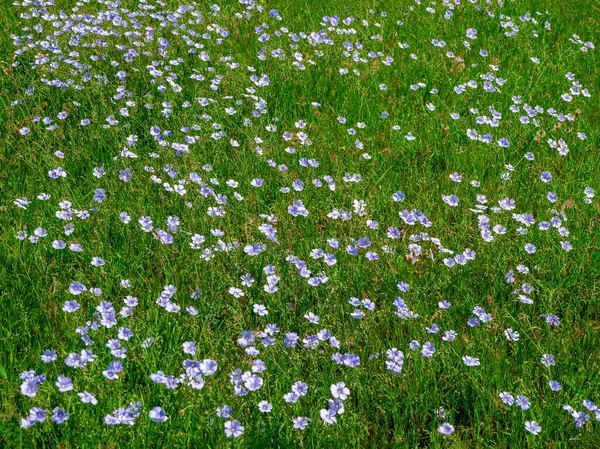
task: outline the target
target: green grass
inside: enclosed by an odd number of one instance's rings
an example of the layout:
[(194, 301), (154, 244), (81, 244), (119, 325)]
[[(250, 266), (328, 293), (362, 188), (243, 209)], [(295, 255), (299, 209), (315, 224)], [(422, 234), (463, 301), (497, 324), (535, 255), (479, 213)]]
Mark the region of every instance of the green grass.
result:
[[(236, 2), (222, 2), (220, 16), (212, 17), (209, 3), (197, 5), (205, 22), (187, 26), (201, 34), (214, 22), (232, 33), (221, 45), (193, 36), (212, 57), (208, 63), (189, 53), (183, 39), (157, 27), (156, 33), (170, 41), (167, 59), (159, 56), (156, 40), (138, 48), (125, 37), (107, 36), (108, 48), (69, 47), (67, 33), (58, 37), (65, 59), (73, 49), (87, 69), (74, 69), (61, 62), (54, 71), (29, 66), (41, 48), (17, 55), (8, 35), (34, 34), (37, 41), (54, 31), (51, 21), (18, 17), (30, 7), (4, 5), (0, 10), (0, 103), (0, 447), (114, 448), (119, 447), (392, 447), (595, 448), (600, 443), (600, 425), (581, 400), (600, 401), (600, 307), (600, 218), (597, 197), (585, 204), (584, 187), (600, 190), (598, 49), (585, 52), (568, 40), (575, 34), (600, 46), (599, 1), (494, 1), (487, 6), (494, 17), (463, 0), (447, 21), (440, 1), (427, 13), (428, 2), (333, 1), (264, 2), (265, 12), (253, 11), (250, 21), (233, 16), (244, 8)], [(211, 219), (206, 208), (218, 206), (188, 181), (186, 196), (170, 193), (149, 178), (153, 174), (174, 185), (164, 168), (169, 163), (181, 179), (195, 171), (207, 182), (216, 177), (215, 193), (227, 194), (226, 216)], [(199, 392), (182, 385), (172, 391), (149, 380), (151, 374), (181, 375), (183, 360), (216, 359), (219, 369)], [(356, 34), (329, 34), (335, 45), (312, 46), (304, 39), (290, 50), (291, 39), (273, 35), (282, 25), (294, 33), (320, 31), (325, 15), (353, 16)], [(119, 312), (127, 294), (140, 298), (132, 316), (89, 334), (95, 345), (86, 348), (76, 329), (92, 319), (100, 300), (110, 301)], [(489, 243), (482, 240), (474, 208), (477, 194), (486, 195), (490, 208), (506, 197), (515, 199), (516, 209), (485, 215), (508, 229)], [(445, 267), (443, 253), (430, 241), (421, 242), (424, 253), (414, 264), (407, 256), (411, 235), (426, 232), (456, 254), (471, 247), (477, 257), (463, 266)], [(266, 362), (262, 388), (242, 397), (234, 395), (228, 374), (235, 369), (250, 370), (254, 358)], [(121, 326), (133, 331), (118, 380), (108, 380), (101, 374), (115, 358), (105, 346)], [(198, 139), (183, 158), (151, 138), (150, 126), (174, 131), (169, 142), (184, 142), (182, 127), (199, 124)], [(243, 330), (262, 331), (269, 322), (280, 328), (275, 346), (263, 347), (257, 336), (258, 357), (247, 356), (237, 341)], [(344, 382), (351, 392), (336, 426), (325, 425), (319, 416), (336, 382)], [(138, 218), (151, 215), (154, 226), (164, 229), (167, 216), (178, 216), (181, 224), (172, 244), (163, 244), (139, 228)], [(165, 80), (152, 84), (146, 66), (154, 60), (169, 61), (180, 57), (185, 61), (170, 68), (182, 90), (176, 93)], [(144, 407), (134, 426), (105, 426), (104, 416), (139, 400)], [(559, 122), (544, 111), (537, 126), (520, 124), (524, 103), (575, 115), (576, 120)], [(236, 241), (241, 247), (203, 261), (185, 233), (206, 235), (205, 248)], [(246, 431), (241, 438), (227, 438), (215, 408), (228, 404)], [(311, 288), (286, 258), (291, 254), (305, 260), (313, 275), (325, 270), (329, 281)], [(19, 375), (28, 369), (47, 376), (34, 398), (21, 395)], [(322, 342), (317, 350), (303, 348), (302, 339), (326, 327), (342, 344), (337, 350)], [(569, 237), (538, 230), (538, 223), (552, 218), (551, 208), (565, 213)], [(379, 261), (346, 255), (345, 246), (367, 235)], [(69, 200), (75, 210), (91, 210), (90, 218), (65, 222), (55, 217), (59, 201)], [(168, 283), (178, 287), (173, 301), (182, 307), (180, 313), (168, 313), (154, 303)], [(65, 367), (64, 357), (87, 348), (99, 357), (82, 370)], [(350, 297), (369, 298), (377, 304), (361, 321), (351, 317)], [(434, 225), (407, 227), (398, 214), (403, 210), (421, 209)], [(385, 368), (386, 350), (395, 347), (405, 353), (404, 367), (398, 376)], [(504, 405), (497, 394), (504, 391), (528, 397), (533, 406), (525, 411)], [(260, 233), (261, 214), (277, 215), (277, 245)], [(571, 72), (592, 97), (578, 96), (568, 103), (560, 98), (572, 86), (564, 74)], [(19, 424), (33, 406), (49, 411), (45, 421), (23, 430)], [(311, 146), (281, 138), (304, 119)], [(281, 279), (275, 294), (263, 292), (266, 265), (272, 264)], [(296, 381), (308, 383), (308, 394), (292, 405), (282, 399)], [(102, 289), (101, 299), (87, 293), (74, 297), (67, 290), (73, 280)], [(342, 42), (363, 42), (362, 64), (342, 55)], [(359, 367), (340, 367), (330, 359), (335, 351), (359, 355)], [(393, 301), (399, 295), (420, 318), (404, 320), (396, 316)], [(409, 349), (411, 340), (434, 343), (437, 351), (430, 360)], [(506, 81), (495, 94), (484, 92), (481, 76), (490, 72)], [(484, 307), (494, 320), (472, 328), (466, 324), (476, 306)], [(522, 236), (512, 214), (532, 213), (537, 222)], [(266, 113), (253, 119), (249, 87), (267, 102)], [(85, 89), (59, 89), (40, 82), (42, 78), (71, 79)], [(474, 124), (477, 115), (491, 116), (490, 105), (503, 115), (498, 127)], [(456, 430), (448, 438), (437, 432), (439, 406)], [(513, 292), (525, 282), (532, 286), (533, 305), (522, 304)], [(14, 238), (20, 230), (30, 235), (40, 226), (49, 233), (36, 244)], [(338, 262), (331, 267), (309, 255), (316, 247), (335, 254)], [(139, 157), (116, 159), (130, 134), (140, 137), (132, 150)], [(507, 285), (504, 274), (523, 263), (532, 272)], [(248, 65), (270, 78), (270, 86), (256, 87), (249, 79)], [(53, 384), (60, 375), (72, 377), (75, 390), (61, 394)], [(308, 217), (292, 217), (286, 210), (298, 198), (308, 207)], [(580, 429), (563, 406), (567, 404), (591, 417)], [(141, 56), (126, 64), (115, 44), (137, 48)], [(55, 239), (84, 245), (81, 253), (51, 248)], [(54, 406), (67, 410), (70, 419), (60, 426), (49, 421)], [(268, 250), (252, 258), (242, 251), (245, 244), (266, 243)], [(160, 405), (169, 417), (167, 423), (152, 423), (147, 413)], [(467, 128), (495, 136), (490, 144), (469, 140)], [(87, 71), (108, 76), (107, 85), (80, 81)], [(547, 140), (565, 140), (570, 152), (562, 158)], [(332, 176), (337, 188), (312, 186), (312, 178)], [(108, 6), (87, 1), (76, 14), (94, 13)], [(32, 118), (51, 116), (60, 126), (52, 132)], [(285, 332), (295, 332), (301, 337), (295, 349), (284, 347)], [(326, 217), (335, 208), (353, 212), (346, 222)], [(270, 41), (258, 43), (255, 28), (267, 22)], [(506, 15), (520, 28), (514, 37), (504, 37)], [(58, 1), (49, 11), (69, 13), (76, 2)], [(59, 359), (46, 365), (39, 358), (45, 349), (55, 349)], [(306, 430), (293, 430), (292, 417), (311, 417)], [(469, 52), (463, 45), (468, 27), (479, 30)], [(279, 193), (298, 178), (306, 184), (302, 192)], [(525, 430), (524, 421), (538, 421), (543, 430), (536, 437)], [(99, 404), (82, 404), (76, 392), (93, 392)], [(379, 51), (395, 60), (389, 67), (366, 54)], [(76, 299), (82, 307), (74, 313), (62, 312), (63, 302)], [(475, 80), (479, 85), (457, 96), (453, 87)], [(454, 193), (461, 199), (458, 207), (449, 207), (440, 197)], [(467, 368), (460, 359), (465, 355), (480, 358), (481, 366)], [(185, 340), (197, 343), (195, 357), (181, 352)], [(366, 201), (366, 216), (354, 214), (353, 200)], [(263, 399), (273, 403), (272, 413), (261, 414), (256, 405)], [(403, 237), (392, 241), (385, 235), (389, 225), (400, 229)], [(540, 314), (558, 315), (562, 324), (551, 328)], [(543, 353), (553, 354), (557, 364), (548, 368), (539, 362)], [(60, 166), (68, 177), (50, 180), (47, 171)], [(269, 309), (265, 318), (252, 313), (252, 305), (261, 303)], [(127, 118), (118, 114), (127, 99), (136, 102)], [(510, 327), (521, 334), (519, 341), (509, 342), (503, 334)], [(300, 157), (319, 160), (319, 168), (301, 167)], [(304, 71), (292, 65), (294, 51), (303, 54)], [(512, 96), (522, 96), (521, 112), (511, 113)], [(249, 272), (256, 281), (252, 287), (242, 287), (240, 277)], [(106, 200), (98, 204), (92, 199), (97, 188), (106, 189)], [(23, 196), (33, 202), (24, 211), (12, 203)], [(227, 137), (213, 140), (214, 122), (220, 124)], [(202, 96), (221, 100), (204, 108), (195, 100)], [(129, 167), (133, 176), (128, 183), (119, 180), (119, 171)], [(161, 115), (162, 101), (175, 105), (169, 118)], [(225, 55), (241, 66), (232, 71), (219, 59)], [(442, 331), (456, 330), (454, 342), (441, 341)], [(303, 319), (310, 311), (322, 318), (318, 326)], [(362, 175), (359, 183), (343, 182), (345, 173)], [(122, 84), (132, 97), (112, 99)], [(124, 0), (119, 7), (139, 11), (136, 1)], [(224, 75), (216, 92), (209, 87), (216, 74)], [(554, 175), (549, 185), (539, 181), (543, 170)], [(390, 199), (397, 190), (407, 194), (403, 203)], [(561, 392), (550, 391), (548, 380), (560, 381)], [(118, 220), (124, 210), (133, 218), (127, 226)], [(262, 189), (249, 185), (254, 177), (266, 180)], [(238, 299), (227, 293), (234, 286), (246, 294)], [(89, 264), (96, 255), (106, 260), (101, 268)], [(97, 180), (92, 169), (103, 166), (107, 174)], [(279, 47), (287, 56), (280, 61), (270, 54)], [(509, 180), (501, 180), (507, 164), (514, 166)], [(334, 236), (341, 242), (337, 251), (326, 244)], [(411, 285), (407, 293), (397, 291), (399, 280)], [(105, 52), (106, 61), (93, 62), (88, 57)], [(62, 234), (66, 223), (76, 225), (71, 236)], [(524, 252), (526, 242), (538, 247), (535, 255)], [(449, 311), (437, 308), (442, 299), (453, 303)], [(278, 9), (284, 20), (269, 18), (270, 9)], [(126, 83), (114, 78), (119, 70), (127, 70)], [(111, 114), (120, 125), (102, 128)], [(380, 229), (368, 229), (365, 219), (377, 220)], [(512, 143), (506, 149), (495, 144), (503, 136)], [(559, 196), (555, 205), (546, 200), (548, 190)], [(268, 159), (288, 167), (287, 172), (268, 165)], [(183, 310), (192, 304), (200, 313), (192, 317)], [(444, 55), (449, 50), (464, 59), (464, 64)], [(448, 178), (454, 171), (463, 175), (462, 184)], [(145, 350), (140, 344), (151, 336), (156, 342)], [(40, 22), (45, 31), (21, 30)], [(255, 137), (261, 137), (262, 156), (256, 153)], [(444, 49), (431, 45), (432, 38), (446, 42)], [(539, 22), (520, 21), (527, 11)], [(52, 195), (48, 202), (35, 199), (42, 192)], [(567, 253), (560, 246), (566, 239), (574, 248)], [(240, 182), (235, 189), (224, 184), (229, 178)], [(223, 238), (211, 235), (211, 228), (225, 231)], [(55, 120), (61, 110), (69, 113), (67, 120)], [(121, 289), (122, 279), (130, 279), (132, 288)], [(180, 3), (168, 1), (166, 9), (174, 11)], [(231, 116), (223, 109), (234, 105), (238, 112)], [(200, 288), (203, 296), (194, 300), (189, 295)], [(207, 80), (189, 79), (198, 70)], [(440, 334), (425, 331), (435, 322)], [(421, 82), (427, 86), (415, 91), (409, 86)], [(524, 160), (526, 152), (534, 152), (535, 161)], [(265, 47), (266, 61), (256, 56)], [(277, 133), (264, 129), (275, 123)]]

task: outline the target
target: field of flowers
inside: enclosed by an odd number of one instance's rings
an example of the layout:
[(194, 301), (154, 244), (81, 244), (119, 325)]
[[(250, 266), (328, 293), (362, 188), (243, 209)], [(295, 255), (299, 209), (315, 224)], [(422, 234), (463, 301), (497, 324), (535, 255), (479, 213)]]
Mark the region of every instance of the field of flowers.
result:
[(600, 448), (600, 249), (600, 151), (599, 70), (600, 4), (595, 0), (462, 0), (328, 1), (16, 0), (0, 8), (0, 100), (0, 448), (226, 447), (245, 448), (439, 447), (444, 448)]

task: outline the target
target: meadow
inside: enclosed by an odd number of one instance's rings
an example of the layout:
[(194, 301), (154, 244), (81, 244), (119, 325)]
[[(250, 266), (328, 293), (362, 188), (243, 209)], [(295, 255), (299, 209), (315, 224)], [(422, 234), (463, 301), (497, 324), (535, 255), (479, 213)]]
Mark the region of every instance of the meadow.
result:
[(0, 447), (5, 448), (376, 448), (600, 448), (600, 247), (600, 143), (599, 82), (600, 4), (597, 0), (289, 1), (93, 0), (15, 0), (0, 7)]

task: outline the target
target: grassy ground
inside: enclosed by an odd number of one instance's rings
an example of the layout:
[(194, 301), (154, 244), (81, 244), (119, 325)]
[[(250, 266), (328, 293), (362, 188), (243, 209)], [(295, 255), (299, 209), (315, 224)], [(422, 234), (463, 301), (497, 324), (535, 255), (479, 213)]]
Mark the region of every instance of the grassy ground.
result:
[[(48, 18), (21, 16), (39, 5), (7, 6), (0, 8), (1, 111), (0, 118), (0, 441), (1, 447), (498, 447), (599, 447), (600, 413), (588, 401), (600, 401), (599, 356), (600, 241), (598, 204), (586, 187), (600, 191), (598, 48), (580, 51), (587, 41), (599, 46), (600, 8), (598, 1), (553, 1), (460, 2), (446, 20), (447, 5), (422, 2), (265, 2), (262, 10), (224, 1), (216, 15), (207, 2), (195, 6), (203, 21), (183, 10), (175, 28), (175, 16), (150, 17), (150, 13), (178, 10), (175, 1), (148, 11), (127, 0), (118, 5), (56, 0)], [(198, 391), (184, 383), (172, 390), (150, 379), (153, 373), (181, 376), (185, 359), (217, 361), (218, 369)], [(228, 373), (250, 371), (256, 359), (265, 362), (260, 390), (236, 395)], [(351, 391), (334, 425), (325, 424), (320, 416), (339, 381)], [(136, 401), (143, 405), (134, 425), (105, 425), (105, 416)], [(109, 17), (97, 25), (109, 35), (64, 27), (111, 9), (127, 23)], [(33, 397), (22, 394), (21, 372), (47, 376)], [(66, 367), (65, 358), (86, 348), (98, 357), (84, 368)], [(404, 365), (398, 375), (386, 368), (386, 351), (392, 347), (404, 352)], [(306, 263), (313, 280), (323, 271), (327, 281), (311, 287), (290, 259), (291, 254)], [(178, 289), (169, 301), (182, 309), (171, 313), (155, 303), (167, 284)], [(169, 216), (180, 219), (171, 244), (156, 239)], [(408, 225), (399, 213), (416, 209), (426, 215), (432, 226)], [(501, 402), (500, 392), (526, 396), (532, 406), (526, 410)], [(117, 323), (108, 327), (96, 311), (102, 300), (113, 304)], [(308, 384), (308, 393), (292, 404), (283, 399), (297, 380)], [(303, 342), (324, 328), (337, 338), (310, 349)], [(331, 27), (324, 16), (340, 18), (325, 42), (301, 37)], [(241, 437), (227, 437), (223, 425), (235, 418), (245, 429)], [(359, 366), (343, 366), (331, 360), (335, 353), (359, 356)], [(449, 268), (447, 260), (471, 248), (476, 258)], [(244, 330), (255, 333), (254, 354), (237, 342)], [(32, 406), (47, 410), (45, 421), (27, 427)], [(399, 295), (417, 318), (399, 317), (394, 302)], [(116, 380), (108, 380), (103, 373), (115, 359), (124, 365)], [(117, 337), (128, 351), (122, 360), (105, 345)], [(139, 299), (129, 318), (119, 315), (128, 294)], [(61, 394), (55, 385), (59, 375), (72, 378), (74, 389)], [(484, 241), (478, 215), (488, 216), (493, 241)], [(336, 256), (332, 266), (310, 255), (317, 247)], [(265, 292), (271, 264), (280, 280), (274, 293)], [(273, 345), (263, 345), (267, 323), (278, 326)], [(469, 139), (468, 129), (494, 135), (490, 143)], [(287, 208), (301, 199), (309, 215), (292, 216)], [(50, 421), (55, 406), (70, 414), (62, 425)], [(148, 413), (162, 406), (169, 420), (154, 423)], [(348, 304), (351, 297), (374, 301), (374, 310)], [(277, 229), (276, 243), (258, 229), (267, 222)], [(562, 157), (547, 141), (566, 142), (569, 152)], [(367, 236), (371, 245), (350, 256), (345, 247), (360, 245)], [(477, 117), (493, 118), (493, 112), (502, 114), (497, 124), (476, 124)], [(522, 124), (527, 105), (545, 109)], [(514, 210), (494, 209), (503, 198), (515, 199)], [(295, 349), (283, 344), (288, 331), (300, 336)], [(420, 353), (425, 342), (433, 343), (437, 351), (429, 359)], [(312, 419), (304, 431), (293, 427), (295, 416)], [(206, 237), (199, 251), (189, 247), (194, 233)], [(77, 392), (92, 392), (98, 404), (82, 403)], [(332, 219), (332, 209), (350, 211), (351, 220)], [(488, 209), (476, 214), (477, 195), (486, 195)], [(57, 360), (46, 364), (40, 359), (45, 350), (56, 350)], [(264, 243), (266, 250), (252, 257), (243, 248)], [(185, 155), (175, 154), (187, 137), (196, 136)], [(68, 288), (76, 280), (88, 289), (75, 297)], [(144, 232), (137, 220), (150, 215), (152, 232)], [(76, 300), (81, 308), (71, 313), (63, 311), (64, 302)], [(52, 180), (48, 172), (62, 166), (68, 176)], [(478, 326), (468, 324), (478, 306), (484, 308)], [(532, 214), (535, 223), (526, 227), (515, 214)], [(183, 342), (196, 342), (196, 355), (183, 353)], [(261, 413), (256, 405), (264, 399), (272, 404), (271, 413)], [(229, 419), (216, 416), (225, 403), (234, 411)], [(455, 428), (448, 437), (437, 430), (444, 421)], [(260, 88), (250, 77), (269, 76), (269, 84)], [(577, 427), (574, 412), (583, 412), (590, 420)], [(167, 190), (184, 179), (185, 195)], [(462, 356), (478, 357), (480, 366), (466, 366)], [(542, 428), (537, 436), (525, 429), (533, 420)], [(460, 200), (453, 208), (441, 198), (453, 194)], [(567, 72), (578, 82), (569, 102), (562, 98), (574, 85)], [(506, 339), (506, 328), (521, 334), (517, 342)], [(163, 146), (150, 132), (154, 125), (162, 131)], [(210, 217), (210, 209), (223, 206), (224, 217)], [(62, 200), (62, 210), (71, 213), (70, 221), (56, 217)], [(552, 354), (556, 365), (541, 364), (543, 354)], [(92, 343), (82, 341), (81, 329), (87, 325)], [(154, 79), (148, 67), (153, 61), (162, 74)], [(267, 307), (266, 317), (253, 312), (257, 303)], [(191, 54), (186, 39), (204, 45)], [(248, 272), (255, 281), (248, 287), (239, 278)], [(31, 202), (24, 210), (14, 203), (25, 196)], [(304, 166), (300, 158), (318, 160), (318, 167)], [(136, 49), (139, 56), (127, 62), (127, 49)], [(189, 181), (194, 171), (202, 178), (201, 186)], [(125, 341), (119, 328), (131, 329), (133, 336)], [(321, 318), (317, 325), (304, 317), (310, 312)], [(48, 235), (31, 242), (37, 227)], [(161, 56), (159, 36), (170, 42)], [(441, 339), (450, 330), (457, 334), (453, 342)], [(551, 391), (549, 380), (560, 382), (561, 391)], [(389, 238), (388, 227), (398, 228), (398, 238)], [(459, 95), (455, 87), (477, 82)], [(399, 190), (406, 196), (398, 203), (391, 198)], [(96, 178), (93, 168), (102, 166), (106, 174)], [(52, 248), (57, 239), (68, 245), (62, 250)], [(551, 182), (541, 182), (542, 172), (551, 172)], [(357, 308), (365, 313), (361, 320), (350, 315)], [(119, 218), (123, 211), (132, 218), (126, 225)], [(341, 243), (336, 250), (327, 243), (333, 237)], [(102, 266), (91, 265), (94, 256), (105, 260)], [(47, 85), (56, 78), (70, 87)], [(462, 174), (462, 183), (451, 180), (452, 173)], [(511, 143), (507, 148), (496, 144), (503, 137)], [(244, 296), (231, 295), (231, 288), (242, 289)], [(219, 30), (230, 31), (219, 45)], [(549, 230), (538, 229), (556, 216)], [(128, 168), (132, 179), (119, 179)], [(146, 26), (156, 29), (146, 40)], [(268, 13), (277, 8), (281, 21)], [(363, 199), (364, 212), (354, 206)]]

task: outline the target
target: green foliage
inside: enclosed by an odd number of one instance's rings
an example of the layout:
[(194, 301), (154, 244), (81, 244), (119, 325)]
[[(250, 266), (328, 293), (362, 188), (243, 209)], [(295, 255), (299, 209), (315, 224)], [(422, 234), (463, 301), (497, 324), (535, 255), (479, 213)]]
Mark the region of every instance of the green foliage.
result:
[[(248, 22), (232, 17), (242, 6), (223, 1), (219, 18), (210, 17), (209, 4), (200, 5), (206, 19), (232, 31), (232, 37), (210, 47), (211, 63), (229, 54), (241, 68), (214, 72), (225, 74), (217, 93), (188, 77), (209, 65), (187, 55), (184, 43), (174, 44), (168, 59), (183, 57), (186, 62), (174, 69), (184, 90), (160, 92), (148, 83), (147, 58), (137, 60), (126, 86), (138, 104), (130, 118), (118, 117), (114, 76), (122, 67), (106, 67), (109, 85), (88, 84), (82, 91), (54, 89), (38, 82), (44, 74), (25, 63), (15, 67), (10, 36), (28, 23), (17, 15), (24, 7), (0, 7), (0, 89), (0, 405), (0, 447), (46, 448), (195, 447), (309, 448), (386, 447), (598, 448), (600, 427), (594, 418), (578, 429), (563, 404), (582, 411), (581, 400), (599, 401), (600, 202), (583, 203), (585, 186), (599, 190), (600, 159), (597, 50), (584, 53), (568, 39), (574, 34), (599, 46), (600, 26), (598, 1), (507, 1), (488, 5), (494, 19), (464, 0), (447, 21), (440, 1), (433, 16), (413, 2), (267, 1), (265, 10), (278, 9), (284, 21), (269, 21), (271, 31), (283, 25), (295, 32), (319, 31), (323, 15), (352, 16), (372, 22), (347, 40), (361, 40), (395, 59), (391, 68), (375, 62), (359, 66), (361, 76), (338, 74), (349, 63), (338, 48), (346, 37), (335, 36), (336, 44), (320, 59), (304, 41), (305, 71), (292, 67), (289, 47), (287, 63), (272, 57), (259, 61), (255, 27), (268, 17)], [(550, 218), (552, 208), (565, 212), (573, 251), (562, 251), (556, 232), (517, 234), (518, 222), (506, 220), (507, 232), (490, 243), (482, 241), (473, 208), (476, 193), (486, 195), (494, 205), (502, 198), (514, 198), (518, 213), (532, 213), (538, 222)], [(82, 294), (77, 313), (62, 312), (70, 283), (76, 280), (103, 290), (102, 298), (120, 308), (126, 294), (140, 298), (132, 317), (91, 334), (98, 359), (82, 371), (65, 367), (64, 357), (85, 347), (75, 329), (91, 319), (100, 299)], [(204, 177), (238, 180), (244, 201), (235, 201), (229, 188), (226, 217), (215, 219), (206, 214), (207, 204), (190, 184), (187, 197), (167, 193), (143, 168), (156, 166), (156, 175), (170, 181), (161, 168), (170, 163), (184, 177), (194, 170)], [(139, 228), (137, 219), (148, 214), (159, 227), (169, 215), (181, 218), (181, 231), (206, 235), (211, 246), (217, 242), (210, 229), (222, 229), (225, 242), (268, 243), (268, 251), (251, 258), (240, 249), (205, 261), (189, 245), (189, 237), (179, 232), (173, 245), (163, 245)], [(410, 234), (420, 232), (404, 225), (398, 214), (402, 209), (420, 209), (435, 223), (427, 231), (456, 253), (470, 246), (478, 256), (466, 265), (450, 269), (443, 264), (443, 253), (425, 253), (414, 265), (407, 256)], [(233, 117), (217, 107), (200, 108), (195, 98), (242, 94), (249, 85), (246, 65), (270, 76), (271, 85), (257, 93), (267, 101), (267, 115), (246, 128), (240, 118), (249, 116), (253, 106), (244, 104)], [(214, 358), (220, 366), (200, 392), (182, 387), (171, 391), (149, 380), (153, 372), (180, 375), (185, 340), (197, 342), (196, 359)], [(284, 332), (296, 332), (302, 338), (326, 327), (341, 343), (340, 352), (360, 355), (361, 365), (353, 370), (330, 361), (334, 350), (285, 349)], [(154, 125), (175, 131), (200, 122), (201, 138), (183, 159), (157, 145), (147, 130)], [(74, 220), (76, 231), (64, 241), (82, 243), (83, 252), (55, 251), (50, 244), (67, 224), (54, 217), (59, 200), (70, 200), (77, 209), (100, 208), (86, 220)], [(469, 140), (472, 106), (485, 115), (491, 104), (504, 115), (499, 127), (491, 130), (512, 142), (508, 149)], [(574, 112), (578, 119), (560, 123), (543, 113), (538, 127), (520, 125), (518, 115), (510, 113), (511, 96), (521, 96), (524, 103)], [(134, 331), (119, 380), (109, 381), (101, 374), (113, 358), (105, 345), (121, 325)], [(256, 357), (266, 362), (263, 388), (244, 397), (234, 396), (228, 374), (235, 369), (249, 370)], [(247, 355), (236, 342), (243, 330), (262, 331), (268, 322), (281, 328), (276, 344), (255, 357)], [(325, 426), (318, 415), (330, 396), (330, 385), (343, 380), (351, 392), (336, 426)], [(504, 274), (521, 263), (531, 268), (534, 305), (523, 305), (512, 292), (521, 284), (507, 285)], [(501, 66), (496, 75), (507, 80), (499, 95), (478, 88), (457, 96), (452, 88), (489, 72), (489, 63)], [(380, 222), (380, 230), (366, 229), (363, 217), (337, 222), (326, 217), (333, 207), (350, 210), (359, 198), (367, 202), (367, 218)], [(327, 272), (328, 283), (311, 288), (285, 258), (292, 254)], [(144, 410), (134, 426), (104, 426), (103, 416), (139, 400)], [(154, 303), (167, 283), (177, 286), (176, 303), (198, 308), (198, 316), (168, 313)], [(303, 119), (313, 144), (287, 155), (281, 133)], [(375, 262), (349, 256), (342, 250), (350, 239), (367, 235), (381, 258)], [(246, 430), (242, 438), (227, 438), (215, 410), (228, 403)], [(19, 374), (29, 369), (48, 376), (34, 399), (21, 395)], [(332, 236), (343, 242), (331, 268), (310, 258), (311, 249), (325, 247)], [(559, 97), (571, 87), (565, 73), (572, 72), (593, 96), (564, 103)], [(448, 49), (462, 55), (466, 28), (477, 28), (479, 35), (465, 64), (444, 56)], [(377, 308), (358, 321), (350, 316), (349, 297), (373, 299)], [(63, 110), (70, 114), (54, 133), (30, 124), (35, 115), (54, 117)], [(407, 357), (399, 376), (385, 369), (385, 350), (399, 347)], [(526, 411), (504, 405), (497, 396), (503, 390), (529, 397), (533, 405)], [(50, 411), (45, 422), (24, 430), (18, 427), (33, 405)], [(259, 214), (276, 214), (277, 244), (267, 241), (256, 227), (265, 222)], [(277, 294), (263, 292), (265, 265), (274, 264), (281, 279)], [(309, 385), (308, 394), (292, 405), (281, 398), (299, 379)], [(435, 342), (437, 353), (429, 360), (408, 349), (411, 340)], [(115, 159), (130, 134), (138, 135), (137, 159)], [(403, 320), (395, 316), (394, 298), (400, 294), (419, 319)], [(473, 329), (466, 324), (476, 306), (484, 307), (494, 320)], [(443, 407), (456, 431), (447, 438), (438, 433), (437, 408)], [(227, 292), (247, 272), (257, 280), (239, 299)], [(510, 16), (522, 30), (513, 38), (504, 37), (498, 14)], [(388, 225), (405, 231), (389, 253), (382, 252)], [(336, 191), (312, 188), (311, 179), (327, 173), (337, 181)], [(547, 11), (539, 20), (539, 38), (531, 36), (531, 23), (518, 21), (521, 14)], [(23, 229), (30, 235), (41, 226), (51, 235), (36, 244), (14, 238)], [(433, 323), (459, 335), (449, 344), (424, 330)], [(74, 378), (75, 391), (59, 393), (54, 384), (59, 374)], [(560, 157), (545, 142), (562, 138), (570, 144), (568, 157)], [(308, 217), (291, 217), (286, 209), (300, 197), (309, 211)], [(186, 99), (194, 105), (162, 118), (160, 102), (181, 105)], [(59, 405), (71, 415), (64, 425), (50, 423), (51, 410)], [(166, 409), (167, 423), (152, 423), (147, 414), (156, 405)], [(300, 177), (307, 185), (300, 195), (279, 193)], [(217, 141), (210, 137), (212, 122), (222, 124), (228, 137)], [(524, 421), (537, 420), (543, 429), (538, 437), (525, 432)], [(99, 405), (82, 404), (75, 392), (92, 391)], [(45, 349), (57, 350), (58, 361), (45, 365), (39, 360)], [(305, 431), (292, 429), (293, 416), (312, 418)], [(319, 160), (319, 170), (299, 167), (299, 156)], [(376, 45), (368, 42), (378, 20), (384, 40)], [(69, 177), (51, 180), (47, 171), (61, 165)], [(466, 367), (460, 359), (466, 354), (481, 359), (480, 367)], [(256, 404), (265, 398), (274, 404), (271, 414), (260, 413)], [(108, 198), (99, 205), (92, 202), (95, 188), (104, 188)], [(538, 362), (544, 353), (553, 354), (558, 364), (548, 368)], [(540, 314), (559, 315), (561, 326), (549, 327)], [(253, 304), (264, 303), (270, 312), (265, 318), (251, 312)], [(454, 192), (462, 202), (451, 208), (440, 197)], [(472, 67), (478, 48), (485, 48), (491, 56)], [(12, 205), (21, 196), (34, 201), (25, 211)], [(506, 327), (522, 334), (518, 343), (504, 338)], [(361, 174), (360, 183), (342, 183), (344, 173)], [(354, 137), (345, 131), (359, 121), (367, 126)], [(102, 127), (107, 116), (116, 115), (122, 126)], [(265, 164), (270, 158), (291, 168), (282, 172)], [(125, 185), (117, 173), (130, 167), (133, 178)], [(554, 177), (549, 186), (539, 181), (541, 171), (550, 171)], [(551, 378), (560, 382), (564, 390), (554, 393), (547, 387)], [(116, 49), (108, 47), (106, 61), (123, 59)], [(390, 199), (395, 191), (405, 192), (406, 200), (398, 205)], [(302, 318), (311, 311), (322, 318), (318, 326)], [(500, 180), (507, 163), (516, 167), (509, 180)], [(254, 177), (268, 180), (260, 190), (249, 186)], [(263, 157), (255, 152), (254, 136), (262, 137)], [(109, 174), (98, 180), (91, 171), (101, 165)], [(107, 261), (103, 268), (89, 265), (95, 255)], [(84, 3), (80, 12), (99, 10), (100, 4)], [(532, 256), (522, 250), (528, 241), (538, 248)], [(127, 226), (118, 220), (124, 210), (133, 218)], [(410, 284), (409, 293), (398, 293), (399, 280)], [(549, 189), (559, 196), (556, 205), (545, 199)], [(34, 199), (43, 191), (53, 196), (48, 203)], [(448, 178), (453, 171), (464, 175), (459, 185)], [(447, 48), (431, 46), (431, 39), (446, 40)], [(443, 313), (437, 305), (445, 299), (453, 305)], [(264, 132), (267, 123), (276, 123), (277, 133)], [(120, 280), (130, 279), (132, 288), (121, 290)], [(151, 336), (156, 342), (144, 350), (141, 343)], [(204, 293), (195, 301), (188, 296), (198, 288)], [(93, 122), (87, 129), (77, 125), (85, 117)], [(414, 91), (409, 86), (420, 81), (428, 87)], [(529, 150), (537, 156), (533, 162), (522, 159)], [(32, 97), (23, 94), (31, 84), (37, 85)], [(388, 12), (386, 21), (368, 10)], [(29, 135), (18, 134), (23, 126), (32, 126)], [(67, 155), (62, 161), (53, 156), (58, 149)], [(122, 7), (134, 8), (138, 2), (123, 1)], [(161, 154), (157, 161), (147, 157), (153, 150)], [(354, 147), (357, 138), (364, 142), (364, 151)], [(469, 186), (469, 180), (481, 181), (478, 190)], [(451, 120), (452, 111), (469, 120)], [(242, 145), (232, 148), (227, 140), (236, 139)], [(210, 123), (199, 117), (205, 112), (212, 116)], [(546, 19), (553, 30), (542, 31)], [(210, 175), (201, 168), (212, 163)], [(418, 139), (405, 140), (408, 131)]]

